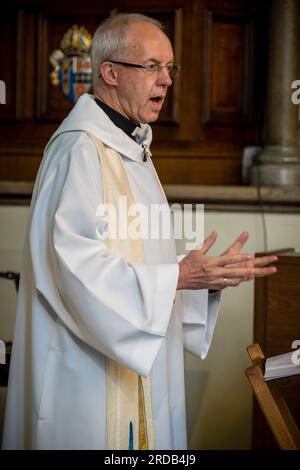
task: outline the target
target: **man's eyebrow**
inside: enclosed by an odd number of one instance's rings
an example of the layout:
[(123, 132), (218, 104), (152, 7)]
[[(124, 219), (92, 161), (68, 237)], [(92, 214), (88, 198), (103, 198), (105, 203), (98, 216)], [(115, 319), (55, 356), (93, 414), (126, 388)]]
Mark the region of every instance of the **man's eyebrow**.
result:
[(159, 63), (161, 62), (154, 58), (150, 58), (145, 61), (146, 62), (153, 62), (157, 64), (161, 64)]
[[(156, 64), (161, 64), (161, 62), (154, 58), (150, 58), (144, 61), (147, 62), (152, 62)], [(174, 63), (174, 59), (173, 59), (169, 61), (168, 60), (167, 64)]]

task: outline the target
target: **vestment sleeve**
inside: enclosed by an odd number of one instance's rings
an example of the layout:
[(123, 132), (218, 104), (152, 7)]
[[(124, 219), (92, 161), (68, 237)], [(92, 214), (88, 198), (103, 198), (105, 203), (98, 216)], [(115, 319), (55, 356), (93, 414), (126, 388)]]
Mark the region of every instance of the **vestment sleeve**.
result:
[(218, 315), (220, 300), (220, 293), (210, 294), (209, 295), (207, 290), (195, 290), (185, 291), (181, 291), (182, 297), (183, 330), (184, 348), (204, 360), (208, 352), (211, 342)]
[(108, 250), (98, 230), (102, 222), (99, 218), (98, 206), (103, 202), (101, 173), (97, 152), (89, 138), (83, 134), (74, 145), (71, 136), (59, 136), (48, 151), (56, 154), (41, 181), (31, 225), (31, 243), (32, 257), (37, 289), (56, 314), (71, 331), (81, 339), (104, 354), (142, 375), (148, 374), (167, 331), (175, 296), (178, 277), (178, 263), (171, 264), (149, 265), (138, 263), (129, 264), (120, 254)]
[[(208, 352), (211, 342), (218, 315), (221, 297), (221, 293), (219, 292), (209, 294), (207, 290), (181, 290), (181, 306), (182, 312), (183, 334), (184, 349), (203, 359), (205, 358)], [(178, 260), (182, 259), (183, 256), (179, 256)]]

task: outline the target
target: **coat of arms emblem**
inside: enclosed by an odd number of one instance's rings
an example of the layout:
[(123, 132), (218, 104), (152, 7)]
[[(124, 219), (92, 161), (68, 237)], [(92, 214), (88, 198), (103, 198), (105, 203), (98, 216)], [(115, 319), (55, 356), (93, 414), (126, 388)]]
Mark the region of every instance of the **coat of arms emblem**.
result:
[(92, 74), (90, 53), (92, 37), (82, 25), (79, 29), (77, 25), (73, 25), (64, 36), (60, 44), (60, 48), (53, 51), (50, 56), (49, 60), (54, 69), (50, 74), (51, 83), (55, 86), (59, 87), (66, 98), (74, 102), (84, 93), (90, 91), (92, 80)]

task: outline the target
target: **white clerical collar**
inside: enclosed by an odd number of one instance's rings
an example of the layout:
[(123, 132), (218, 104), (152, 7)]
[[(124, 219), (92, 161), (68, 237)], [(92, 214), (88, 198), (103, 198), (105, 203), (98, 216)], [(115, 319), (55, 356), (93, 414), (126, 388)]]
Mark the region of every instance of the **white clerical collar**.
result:
[(152, 155), (149, 149), (152, 139), (152, 130), (148, 124), (141, 124), (141, 145), (133, 140), (112, 122), (106, 114), (96, 103), (93, 96), (88, 94), (85, 94), (80, 97), (71, 111), (52, 137), (51, 141), (60, 133), (72, 131), (81, 131), (91, 133), (101, 140), (106, 145), (114, 149), (122, 155), (127, 157), (143, 165), (148, 164), (145, 160), (145, 149), (146, 147), (147, 157)]

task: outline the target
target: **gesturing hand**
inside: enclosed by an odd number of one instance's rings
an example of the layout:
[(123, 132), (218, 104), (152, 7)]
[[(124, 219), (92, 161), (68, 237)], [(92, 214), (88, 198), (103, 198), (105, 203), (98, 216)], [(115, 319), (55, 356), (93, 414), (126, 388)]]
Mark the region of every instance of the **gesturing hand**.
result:
[(207, 252), (215, 242), (217, 234), (214, 230), (199, 249), (193, 250), (186, 255), (179, 263), (179, 276), (177, 289), (207, 289), (220, 290), (228, 286), (237, 286), (242, 282), (252, 279), (257, 276), (266, 276), (276, 272), (276, 268), (269, 265), (278, 259), (276, 256), (269, 256), (258, 258), (254, 258), (249, 254), (239, 252), (247, 240), (250, 235), (244, 231), (222, 255), (214, 257), (207, 256)]
[[(256, 258), (252, 257), (250, 259), (240, 263), (235, 263), (235, 267), (245, 268), (250, 270), (249, 274), (245, 278), (241, 277), (240, 279), (233, 279), (233, 280), (228, 277), (227, 282), (227, 286), (237, 286), (241, 282), (253, 279), (255, 277), (262, 277), (267, 276), (276, 272), (277, 271), (276, 267), (270, 265), (278, 260), (277, 256), (273, 255), (261, 257)], [(226, 255), (230, 254), (239, 253), (241, 249), (248, 239), (250, 234), (247, 232), (242, 232), (239, 236), (227, 250), (222, 254)], [(232, 265), (229, 265), (227, 267), (231, 269)]]

